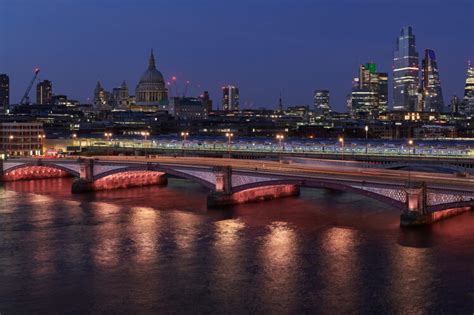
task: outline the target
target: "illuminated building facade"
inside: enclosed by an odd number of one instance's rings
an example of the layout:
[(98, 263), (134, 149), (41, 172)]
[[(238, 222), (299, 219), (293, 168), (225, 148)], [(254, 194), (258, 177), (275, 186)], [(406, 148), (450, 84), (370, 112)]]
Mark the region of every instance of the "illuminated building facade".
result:
[(52, 104), (52, 98), (53, 94), (52, 89), (52, 82), (48, 80), (44, 80), (40, 82), (39, 82), (36, 87), (36, 102), (37, 104), (46, 105)]
[(423, 111), (431, 112), (435, 112), (442, 113), (444, 108), (444, 103), (442, 91), (439, 76), (439, 72), (435, 54), (433, 50), (425, 49), (425, 53), (424, 58), (422, 62), (422, 95)]
[(168, 113), (174, 117), (181, 120), (200, 120), (205, 119), (206, 113), (201, 99), (193, 97), (172, 97), (169, 101), (168, 109)]
[(213, 103), (211, 99), (208, 91), (204, 91), (204, 92), (200, 97), (204, 110), (205, 114), (205, 118), (207, 118), (209, 114), (212, 110)]
[(464, 94), (463, 103), (464, 112), (469, 116), (474, 116), (474, 69), (470, 61), (468, 64), (467, 76), (465, 86), (465, 90)]
[(224, 111), (230, 111), (239, 110), (239, 90), (236, 86), (229, 85), (227, 86), (222, 87), (223, 93), (222, 105)]
[(461, 111), (461, 101), (457, 95), (453, 95), (450, 102), (449, 107), (451, 113), (455, 114), (459, 114)]
[(354, 118), (366, 118), (373, 119), (378, 117), (380, 113), (387, 111), (388, 76), (386, 73), (379, 73), (377, 72), (375, 63), (367, 63), (363, 65), (360, 65), (359, 72), (359, 77), (355, 78), (352, 83), (351, 104), (351, 113)]
[(10, 94), (9, 83), (9, 76), (5, 74), (0, 74), (0, 107), (5, 114), (8, 110), (10, 102), (9, 99)]
[(400, 36), (397, 39), (393, 63), (393, 110), (410, 111), (421, 111), (418, 100), (419, 78), (419, 59), (415, 43), (415, 37), (410, 26), (402, 28)]
[(327, 115), (331, 112), (330, 101), (330, 94), (328, 90), (315, 90), (313, 94), (313, 97), (316, 114), (318, 116), (329, 116)]
[(1, 150), (11, 156), (28, 156), (41, 155), (44, 138), (44, 132), (42, 122), (0, 122), (0, 140)]

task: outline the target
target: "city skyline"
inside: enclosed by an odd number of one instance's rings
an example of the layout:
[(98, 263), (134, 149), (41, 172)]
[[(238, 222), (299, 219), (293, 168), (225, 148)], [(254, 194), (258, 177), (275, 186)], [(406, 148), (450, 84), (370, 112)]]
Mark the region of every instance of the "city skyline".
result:
[[(69, 14), (78, 6), (77, 2), (66, 4), (55, 2), (57, 9), (52, 10), (50, 2), (40, 9), (45, 12), (42, 17), (35, 16), (32, 21), (44, 21), (34, 31), (26, 27), (30, 22), (19, 25), (12, 17), (21, 12), (27, 16), (39, 7), (32, 2), (24, 1), (19, 4), (4, 2), (6, 15), (3, 30), (15, 27), (17, 36), (2, 32), (7, 44), (0, 48), (0, 72), (10, 75), (11, 103), (18, 103), (32, 75), (32, 69), (37, 66), (41, 68), (40, 80), (52, 80), (55, 94), (65, 94), (84, 103), (91, 103), (96, 82), (100, 80), (105, 89), (111, 91), (125, 80), (131, 88), (138, 82), (151, 47), (155, 49), (156, 66), (168, 81), (174, 74), (183, 88), (186, 81), (190, 81), (189, 95), (198, 95), (208, 89), (214, 102), (220, 102), (222, 85), (233, 84), (241, 89), (241, 108), (276, 108), (280, 92), (285, 105), (312, 105), (312, 94), (315, 89), (328, 89), (331, 94), (331, 106), (336, 111), (345, 111), (346, 96), (351, 91), (351, 80), (357, 73), (357, 68), (368, 61), (376, 63), (380, 72), (389, 72), (389, 109), (393, 104), (392, 83), (392, 61), (396, 38), (404, 25), (412, 25), (416, 38), (418, 55), (428, 48), (436, 51), (446, 104), (454, 93), (462, 98), (467, 62), (474, 54), (472, 44), (460, 35), (472, 26), (460, 17), (472, 6), (466, 1), (457, 1), (448, 8), (435, 4), (429, 8), (433, 19), (445, 12), (452, 11), (452, 15), (428, 27), (425, 16), (415, 19), (413, 13), (424, 8), (422, 0), (413, 6), (413, 11), (403, 13), (396, 19), (390, 15), (382, 20), (379, 10), (385, 6), (396, 11), (392, 15), (403, 11), (394, 7), (393, 1), (381, 6), (371, 1), (356, 3), (348, 1), (342, 3), (358, 12), (379, 12), (373, 18), (383, 22), (385, 27), (364, 33), (351, 28), (341, 28), (326, 17), (317, 20), (322, 8), (329, 17), (337, 16), (341, 4), (331, 4), (325, 1), (307, 5), (314, 10), (312, 19), (300, 21), (297, 16), (308, 17), (301, 4), (293, 5), (286, 1), (280, 1), (275, 5), (276, 14), (264, 17), (268, 19), (252, 28), (245, 26), (241, 33), (231, 25), (227, 27), (228, 41), (239, 39), (236, 50), (218, 47), (220, 42), (213, 41), (219, 32), (210, 29), (221, 20), (204, 23), (197, 32), (209, 31), (209, 35), (196, 39), (190, 37), (186, 27), (198, 21), (186, 7), (186, 1), (162, 6), (169, 14), (161, 18), (167, 21), (174, 14), (182, 17), (174, 28), (168, 25), (165, 32), (156, 24), (141, 21), (137, 27), (128, 22), (121, 32), (129, 36), (140, 26), (143, 38), (131, 45), (129, 40), (116, 42), (116, 47), (105, 44), (115, 38), (118, 25), (99, 24), (98, 32), (103, 36), (104, 47), (91, 48), (77, 37), (81, 31), (60, 14), (57, 22), (65, 25), (64, 29), (52, 29), (53, 24), (43, 19), (54, 12)], [(127, 17), (133, 22), (156, 6), (146, 0), (140, 9), (126, 3), (117, 8), (110, 8), (113, 15), (122, 16), (128, 8)], [(65, 32), (72, 33), (71, 38), (65, 38), (65, 47), (50, 46), (46, 49), (34, 45), (41, 30), (51, 33), (51, 38), (45, 38), (48, 43)], [(93, 18), (98, 10), (109, 4), (106, 0), (102, 5), (86, 2), (75, 14)], [(201, 12), (202, 8), (193, 10), (204, 13), (203, 17), (215, 17), (221, 4), (208, 0), (202, 7), (213, 9), (208, 12)], [(251, 21), (265, 9), (261, 2), (249, 5), (247, 20)], [(286, 9), (288, 15), (286, 28), (274, 23)], [(85, 33), (92, 32), (85, 19), (81, 25)], [(79, 54), (73, 50), (75, 44), (84, 49), (84, 54)], [(236, 5), (234, 15), (242, 12), (244, 8)], [(31, 50), (26, 53), (20, 47), (27, 47)], [(185, 34), (181, 41), (174, 37)], [(312, 43), (311, 38), (315, 38), (318, 43)], [(28, 38), (21, 36), (27, 31)], [(456, 20), (456, 26), (449, 23)], [(165, 36), (165, 42), (158, 39)], [(361, 26), (369, 22), (361, 21)], [(342, 17), (348, 13), (340, 12)], [(255, 49), (249, 49), (251, 43)]]

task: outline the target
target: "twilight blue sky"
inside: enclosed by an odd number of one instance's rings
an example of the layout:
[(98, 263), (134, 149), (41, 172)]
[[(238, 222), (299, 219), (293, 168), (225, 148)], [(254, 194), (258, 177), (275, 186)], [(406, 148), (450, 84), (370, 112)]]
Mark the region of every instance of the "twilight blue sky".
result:
[(345, 110), (345, 97), (350, 91), (352, 77), (357, 76), (358, 64), (370, 61), (377, 63), (379, 71), (388, 72), (391, 78), (392, 58), (396, 39), (402, 25), (413, 25), (420, 57), (424, 48), (434, 49), (437, 55), (443, 91), (447, 102), (453, 93), (462, 96), (468, 58), (474, 60), (474, 0), (312, 0), (242, 0), (238, 1), (196, 0), (123, 0), (0, 0), (0, 73), (10, 74), (12, 103), (17, 103), (31, 78), (33, 67), (41, 67), (40, 79), (52, 79), (54, 94), (66, 94), (71, 98), (86, 102), (91, 96), (98, 79), (108, 91), (126, 80), (133, 95), (138, 79), (147, 66), (150, 48), (154, 47), (157, 66), (167, 79), (176, 74), (181, 90), (186, 80), (192, 82), (188, 94), (197, 95), (203, 90), (209, 90), (214, 101), (220, 102), (220, 86), (227, 83), (238, 85), (241, 90), (241, 102), (245, 108), (274, 107), (281, 91), (285, 105), (312, 104), (312, 91), (316, 88), (330, 89), (332, 106), (337, 110)]

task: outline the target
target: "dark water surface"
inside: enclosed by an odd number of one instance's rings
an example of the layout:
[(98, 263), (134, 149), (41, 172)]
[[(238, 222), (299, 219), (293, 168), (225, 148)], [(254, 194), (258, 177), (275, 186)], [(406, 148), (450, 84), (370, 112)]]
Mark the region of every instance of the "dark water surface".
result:
[(351, 313), (417, 313), (474, 314), (474, 213), (470, 212), (423, 229), (408, 230), (399, 228), (399, 212), (381, 203), (352, 194), (320, 190), (302, 190), (302, 196), (234, 207), (230, 209), (206, 210), (206, 191), (198, 186), (182, 180), (170, 179), (168, 187), (148, 187), (101, 192), (78, 196), (70, 194), (71, 178), (6, 183), (0, 190), (0, 311), (1, 315), (23, 313), (85, 313), (96, 312), (145, 313), (290, 313), (314, 312), (332, 314)]

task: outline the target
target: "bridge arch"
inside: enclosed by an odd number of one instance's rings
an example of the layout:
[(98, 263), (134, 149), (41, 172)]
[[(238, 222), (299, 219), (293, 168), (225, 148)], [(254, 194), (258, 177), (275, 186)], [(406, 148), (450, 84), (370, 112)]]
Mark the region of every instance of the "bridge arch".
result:
[(455, 202), (448, 203), (430, 206), (427, 207), (428, 211), (429, 212), (434, 213), (443, 211), (449, 209), (459, 208), (470, 207), (474, 207), (474, 199), (471, 200)]
[[(232, 192), (235, 193), (251, 189), (262, 187), (278, 185), (297, 185), (301, 187), (316, 188), (324, 188), (346, 192), (350, 192), (370, 198), (374, 199), (394, 207), (402, 211), (406, 210), (406, 199), (400, 198), (402, 200), (397, 200), (376, 192), (348, 185), (330, 181), (310, 180), (301, 180), (281, 179), (275, 180), (269, 179), (271, 180), (256, 182), (238, 186), (233, 188)], [(401, 196), (406, 196), (403, 187), (399, 186)]]
[(58, 170), (63, 172), (68, 175), (75, 177), (79, 177), (79, 172), (54, 163), (44, 162), (37, 161), (39, 162), (29, 162), (16, 165), (5, 170), (3, 175), (8, 177), (8, 176), (13, 174), (17, 171), (25, 170), (26, 171), (30, 170), (32, 173), (37, 170), (43, 169), (47, 169)]
[(174, 176), (182, 179), (186, 179), (197, 183), (203, 186), (208, 189), (213, 190), (215, 189), (215, 183), (203, 179), (184, 172), (179, 170), (164, 166), (152, 164), (143, 164), (141, 165), (136, 165), (119, 168), (110, 170), (99, 174), (94, 177), (94, 181), (104, 178), (111, 175), (127, 172), (138, 172), (142, 171), (159, 172)]

